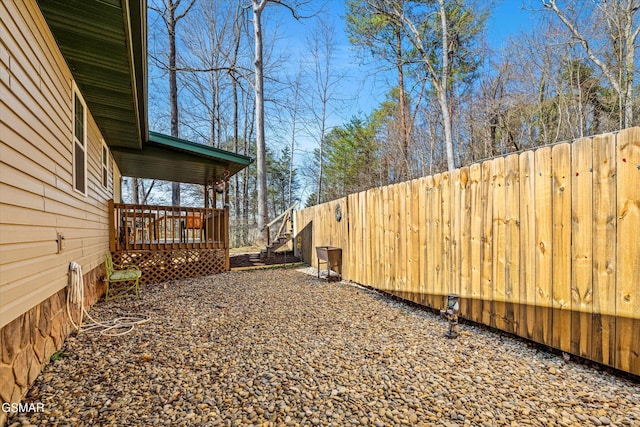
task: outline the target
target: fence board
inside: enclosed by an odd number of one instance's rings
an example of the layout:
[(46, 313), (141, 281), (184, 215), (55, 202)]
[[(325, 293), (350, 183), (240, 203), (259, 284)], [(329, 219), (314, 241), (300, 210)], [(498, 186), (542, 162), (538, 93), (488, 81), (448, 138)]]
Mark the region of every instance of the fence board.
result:
[(395, 259), (393, 268), (395, 272), (394, 291), (400, 297), (406, 283), (406, 258), (404, 252), (406, 241), (404, 237), (404, 211), (406, 207), (405, 198), (405, 189), (406, 185), (404, 182), (394, 185), (394, 246), (394, 251)]
[(391, 291), (392, 277), (391, 265), (393, 253), (393, 241), (391, 237), (392, 230), (391, 229), (391, 216), (393, 213), (391, 203), (392, 205), (392, 199), (390, 199), (391, 190), (392, 186), (385, 186), (383, 189), (383, 206), (384, 224), (383, 228), (384, 232), (384, 242), (382, 248), (384, 259), (384, 285), (383, 290)]
[(408, 252), (408, 256), (413, 263), (410, 272), (410, 278), (412, 285), (412, 291), (414, 294), (414, 302), (421, 303), (422, 297), (420, 277), (419, 278), (421, 267), (420, 261), (421, 243), (419, 237), (421, 207), (419, 203), (420, 184), (420, 180), (416, 179), (411, 182), (411, 215), (410, 219), (411, 231), (412, 250)]
[(616, 278), (617, 216), (616, 183), (616, 138), (614, 134), (608, 134), (594, 138), (593, 145), (593, 270), (592, 278), (593, 282), (593, 308), (592, 345), (591, 356), (593, 360), (609, 365), (615, 365), (616, 337)]
[(536, 229), (535, 216), (535, 157), (532, 151), (521, 153), (519, 160), (520, 188), (520, 254), (519, 321), (518, 334), (528, 339), (534, 339), (535, 313), (535, 289), (536, 285), (535, 264), (536, 243), (535, 238)]
[(427, 204), (426, 208), (427, 240), (427, 244), (425, 249), (426, 265), (426, 276), (427, 306), (433, 308), (434, 306), (435, 285), (437, 276), (436, 271), (436, 233), (435, 212), (437, 203), (434, 202), (436, 190), (435, 187), (435, 177), (428, 176), (426, 180), (426, 198)]
[(553, 290), (552, 296), (553, 312), (552, 346), (567, 352), (570, 352), (571, 322), (571, 175), (571, 145), (563, 143), (552, 147), (553, 193)]
[(441, 262), (442, 268), (442, 278), (440, 298), (436, 300), (437, 307), (444, 307), (444, 296), (452, 292), (451, 277), (451, 254), (452, 240), (451, 217), (451, 176), (449, 172), (444, 172), (441, 178), (441, 198), (440, 202), (441, 216), (441, 248), (442, 258)]
[(396, 266), (398, 273), (396, 280), (396, 290), (401, 297), (406, 298), (405, 293), (408, 289), (407, 288), (408, 283), (407, 278), (407, 245), (409, 241), (407, 233), (407, 223), (406, 212), (409, 207), (407, 205), (407, 189), (408, 185), (405, 181), (397, 185), (398, 190), (396, 200), (396, 206), (398, 206), (396, 213)]
[(571, 247), (571, 310), (572, 314), (571, 327), (571, 352), (586, 358), (591, 358), (592, 316), (593, 307), (592, 268), (592, 143), (590, 138), (583, 138), (572, 143), (571, 164), (571, 210), (572, 214), (571, 233), (572, 238)]
[(640, 374), (640, 295), (638, 291), (640, 284), (640, 246), (638, 236), (640, 225), (640, 128), (634, 128), (619, 132), (617, 139), (618, 146), (617, 161), (617, 216), (618, 220), (617, 233), (618, 256), (617, 269), (617, 287), (616, 308), (617, 312), (616, 335), (616, 367), (622, 370)]
[(505, 158), (505, 245), (506, 249), (505, 258), (505, 325), (506, 331), (514, 334), (519, 333), (518, 323), (519, 319), (519, 312), (520, 248), (520, 215), (519, 196), (520, 194), (519, 155), (513, 154)]
[[(461, 274), (460, 270), (461, 264), (461, 249), (460, 245), (461, 233), (461, 212), (462, 208), (461, 203), (461, 173), (460, 169), (456, 169), (450, 172), (450, 188), (451, 198), (450, 207), (451, 205), (450, 220), (450, 258), (451, 262), (450, 267), (449, 289), (447, 293), (461, 294)], [(460, 305), (460, 314), (462, 315), (464, 305), (461, 300)]]
[(470, 170), (467, 166), (460, 169), (460, 209), (461, 213), (460, 222), (460, 229), (461, 233), (459, 238), (460, 258), (460, 289), (459, 294), (466, 296), (461, 299), (461, 313), (464, 318), (471, 318), (472, 309), (471, 304), (472, 302), (469, 296), (472, 295), (471, 281), (471, 206), (469, 184)]
[(428, 203), (428, 189), (427, 185), (428, 177), (417, 180), (417, 185), (419, 213), (417, 227), (418, 225), (418, 245), (417, 250), (419, 251), (418, 256), (418, 275), (420, 298), (420, 304), (427, 305), (427, 299), (428, 290), (427, 281), (427, 249), (428, 245), (427, 240), (427, 233), (429, 228), (427, 212), (430, 206)]
[(375, 286), (380, 289), (384, 289), (384, 281), (385, 263), (386, 261), (384, 257), (384, 207), (383, 190), (379, 189), (375, 191), (376, 196), (377, 218), (382, 218), (382, 220), (377, 221), (376, 228), (378, 232), (376, 236), (377, 246), (377, 257), (374, 261), (374, 265), (376, 268), (377, 273), (371, 282), (372, 286)]
[(491, 326), (501, 329), (506, 329), (506, 309), (505, 305), (506, 297), (506, 286), (505, 282), (506, 278), (506, 241), (505, 186), (505, 159), (501, 157), (494, 159), (492, 167), (493, 193), (493, 232), (493, 270), (492, 281), (494, 289), (494, 304), (493, 308)]
[(471, 300), (471, 312), (470, 319), (476, 322), (482, 322), (482, 316), (481, 286), (482, 246), (482, 220), (481, 177), (481, 164), (475, 164), (470, 167), (469, 196), (471, 209), (470, 213), (471, 217), (471, 229), (470, 233), (471, 247), (471, 256), (470, 260), (471, 266), (470, 276), (471, 286), (470, 296)]
[(552, 195), (553, 189), (551, 147), (544, 147), (535, 151), (535, 219), (536, 237), (535, 272), (536, 281), (535, 304), (535, 315), (534, 340), (546, 343), (551, 343), (551, 332), (553, 324), (552, 299), (553, 289), (553, 220)]
[(494, 301), (493, 270), (493, 190), (494, 184), (492, 172), (493, 166), (493, 161), (484, 161), (482, 165), (481, 195), (483, 224), (482, 237), (482, 250), (481, 289), (482, 311), (482, 323), (486, 325), (492, 325), (492, 317)]
[(444, 273), (443, 268), (442, 231), (443, 227), (442, 222), (441, 202), (442, 194), (441, 188), (442, 182), (442, 174), (436, 174), (434, 177), (434, 187), (432, 197), (432, 209), (434, 225), (433, 230), (434, 239), (432, 248), (434, 264), (433, 268), (434, 272), (433, 291), (431, 302), (433, 308), (442, 308), (442, 296), (444, 293)]

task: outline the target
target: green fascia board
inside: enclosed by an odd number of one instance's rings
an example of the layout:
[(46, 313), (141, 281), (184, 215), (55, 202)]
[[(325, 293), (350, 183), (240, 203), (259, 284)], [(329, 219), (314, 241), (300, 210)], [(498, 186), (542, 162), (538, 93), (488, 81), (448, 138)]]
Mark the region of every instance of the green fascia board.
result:
[(242, 155), (153, 132), (149, 132), (150, 139), (143, 144), (142, 150), (114, 146), (110, 150), (123, 176), (153, 179), (183, 183), (208, 184), (229, 178), (244, 169), (253, 162), (252, 158)]
[(178, 150), (201, 156), (206, 158), (210, 158), (215, 161), (237, 163), (246, 167), (254, 161), (251, 157), (208, 146), (191, 142), (180, 138), (170, 136), (155, 132), (149, 131), (149, 143), (169, 147)]

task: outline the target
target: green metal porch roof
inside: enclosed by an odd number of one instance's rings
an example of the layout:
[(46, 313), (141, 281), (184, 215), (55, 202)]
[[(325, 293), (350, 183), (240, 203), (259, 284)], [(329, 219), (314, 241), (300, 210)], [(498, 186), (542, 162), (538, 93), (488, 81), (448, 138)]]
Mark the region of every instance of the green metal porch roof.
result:
[(147, 137), (147, 53), (146, 0), (36, 0), (73, 75), (77, 85), (107, 144), (111, 147), (141, 148)]
[(168, 181), (203, 184), (220, 180), (225, 176), (232, 176), (252, 163), (253, 159), (249, 157), (227, 151), (154, 132), (149, 132), (149, 139), (143, 146), (142, 150), (128, 149), (117, 147), (112, 149), (112, 153), (123, 175), (133, 177), (159, 179)]
[(106, 142), (122, 174), (126, 176), (190, 183), (205, 184), (236, 173), (252, 163), (252, 158), (148, 131), (147, 108), (147, 0), (36, 0), (55, 39), (73, 75), (74, 79)]

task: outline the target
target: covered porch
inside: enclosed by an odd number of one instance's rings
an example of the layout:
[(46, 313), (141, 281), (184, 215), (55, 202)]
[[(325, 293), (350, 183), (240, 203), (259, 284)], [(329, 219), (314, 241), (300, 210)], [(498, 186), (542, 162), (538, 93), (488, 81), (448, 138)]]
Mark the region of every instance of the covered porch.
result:
[(205, 192), (201, 207), (147, 205), (119, 203), (111, 200), (109, 204), (109, 246), (115, 263), (123, 265), (134, 264), (143, 271), (141, 283), (148, 284), (218, 273), (229, 270), (229, 178), (249, 165), (253, 160), (249, 157), (149, 131), (149, 141), (141, 150), (113, 148), (113, 154), (124, 176), (204, 185)]

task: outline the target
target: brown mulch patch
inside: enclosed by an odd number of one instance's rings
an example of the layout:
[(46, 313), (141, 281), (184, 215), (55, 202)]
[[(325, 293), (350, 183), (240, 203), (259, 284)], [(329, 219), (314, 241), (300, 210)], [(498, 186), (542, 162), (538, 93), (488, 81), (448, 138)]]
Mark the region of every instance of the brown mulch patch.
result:
[(230, 255), (230, 268), (268, 266), (275, 265), (296, 263), (301, 261), (299, 258), (294, 256), (292, 252), (278, 252), (267, 258), (261, 259), (258, 253), (254, 253)]

